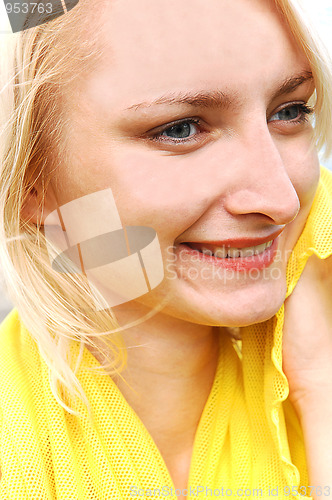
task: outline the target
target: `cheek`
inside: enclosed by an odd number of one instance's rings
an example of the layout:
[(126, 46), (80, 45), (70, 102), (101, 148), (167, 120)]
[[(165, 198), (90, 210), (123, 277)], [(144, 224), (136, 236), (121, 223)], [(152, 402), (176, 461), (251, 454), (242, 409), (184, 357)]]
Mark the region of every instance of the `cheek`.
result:
[(174, 156), (167, 155), (155, 157), (151, 152), (144, 152), (127, 144), (123, 149), (105, 148), (99, 153), (85, 150), (78, 155), (71, 155), (71, 165), (56, 171), (53, 184), (56, 188), (58, 205), (62, 206), (70, 201), (107, 188), (111, 188), (120, 217), (123, 225), (149, 226), (155, 229), (161, 238), (175, 239), (197, 219), (205, 208), (204, 201), (200, 203), (193, 201), (198, 198), (197, 187), (201, 181), (190, 172), (191, 161), (182, 161)]
[(158, 228), (177, 236), (195, 222), (206, 209), (210, 202), (209, 197), (198, 193), (201, 183), (200, 178), (195, 171), (195, 161), (183, 160), (180, 156), (162, 155), (153, 157), (151, 153), (126, 151), (117, 154), (111, 167), (112, 189), (118, 205), (123, 215), (123, 219), (126, 224), (136, 224), (153, 226), (158, 232)]

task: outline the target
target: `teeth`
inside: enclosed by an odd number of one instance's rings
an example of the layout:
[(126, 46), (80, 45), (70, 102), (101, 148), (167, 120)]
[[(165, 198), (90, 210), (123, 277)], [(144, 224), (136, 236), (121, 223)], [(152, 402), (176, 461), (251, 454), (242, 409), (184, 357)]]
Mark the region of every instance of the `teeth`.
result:
[(216, 249), (214, 253), (214, 256), (218, 258), (226, 258), (227, 256), (227, 249), (225, 247), (221, 247), (221, 248)]
[(213, 252), (209, 249), (203, 247), (201, 251), (204, 254), (209, 256), (213, 256)]
[(264, 252), (266, 248), (268, 248), (273, 244), (273, 240), (269, 241), (269, 242), (259, 245), (251, 247), (243, 248), (239, 249), (239, 248), (216, 247), (213, 252), (209, 249), (202, 247), (201, 252), (202, 253), (209, 256), (214, 256), (217, 258), (236, 258), (243, 257), (241, 258), (249, 257), (260, 254)]
[(255, 248), (257, 247), (250, 247), (242, 249), (241, 250), (241, 257), (250, 257), (254, 255), (255, 255)]
[(266, 248), (267, 244), (265, 243), (260, 245), (259, 245), (255, 247), (255, 255), (257, 255), (263, 252)]
[(227, 254), (229, 258), (236, 258), (240, 257), (241, 251), (240, 249), (234, 248), (230, 248), (227, 250)]

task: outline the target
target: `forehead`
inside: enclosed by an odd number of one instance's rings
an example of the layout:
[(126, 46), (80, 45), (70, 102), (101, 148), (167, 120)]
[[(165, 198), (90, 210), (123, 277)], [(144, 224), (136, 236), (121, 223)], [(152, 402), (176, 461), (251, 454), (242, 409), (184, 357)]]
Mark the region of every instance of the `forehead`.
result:
[(159, 95), (172, 89), (179, 90), (201, 88), (206, 85), (218, 88), (224, 86), (245, 92), (248, 86), (259, 90), (270, 85), (274, 87), (278, 79), (282, 80), (294, 72), (308, 68), (308, 63), (293, 39), (286, 24), (278, 15), (273, 0), (192, 0), (188, 2), (153, 0), (122, 0), (106, 3), (99, 34), (102, 45), (102, 57), (98, 61), (95, 72), (89, 76), (86, 89), (95, 97), (101, 95), (104, 103), (108, 99), (122, 107), (128, 107), (132, 103)]

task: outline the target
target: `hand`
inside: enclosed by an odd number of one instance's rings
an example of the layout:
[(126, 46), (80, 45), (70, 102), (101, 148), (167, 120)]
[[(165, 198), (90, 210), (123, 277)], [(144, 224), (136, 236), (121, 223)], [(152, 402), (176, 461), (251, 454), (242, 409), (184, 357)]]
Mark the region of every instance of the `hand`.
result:
[(300, 414), (309, 402), (315, 402), (315, 398), (329, 397), (332, 393), (332, 257), (322, 260), (313, 255), (308, 260), (304, 270), (293, 292), (285, 301), (285, 318), (283, 336), (283, 370), (288, 380), (290, 392), (289, 399)]

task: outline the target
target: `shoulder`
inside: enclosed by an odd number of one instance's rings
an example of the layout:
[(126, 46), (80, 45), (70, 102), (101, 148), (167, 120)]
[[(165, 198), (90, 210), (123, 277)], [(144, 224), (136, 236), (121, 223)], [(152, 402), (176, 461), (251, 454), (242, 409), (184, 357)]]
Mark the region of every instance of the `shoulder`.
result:
[[(325, 167), (321, 167), (321, 173), (319, 182), (316, 193), (307, 222), (307, 226), (304, 232), (306, 236), (306, 242), (309, 250), (321, 259), (326, 259), (332, 255), (332, 172)], [(324, 266), (325, 268), (330, 259), (325, 262)]]
[(2, 400), (11, 396), (19, 391), (23, 392), (33, 384), (33, 380), (40, 376), (41, 368), (41, 359), (39, 351), (35, 341), (24, 326), (20, 318), (18, 311), (14, 308), (3, 321), (0, 326), (0, 404), (2, 404)]
[(21, 329), (21, 325), (19, 317), (18, 311), (14, 308), (6, 317), (2, 322), (0, 326), (0, 368), (5, 364), (11, 354), (12, 355), (16, 348), (18, 343), (20, 343)]
[(323, 196), (323, 198), (325, 194), (325, 199), (329, 199), (332, 205), (332, 171), (321, 165), (320, 170), (320, 179), (317, 191), (317, 194)]
[(20, 329), (20, 321), (18, 312), (16, 308), (13, 308), (1, 323), (0, 326), (0, 342), (3, 342), (8, 336), (12, 338), (14, 336), (11, 334), (17, 334)]
[(6, 317), (0, 325), (0, 358), (3, 362), (10, 355), (12, 355), (11, 360), (18, 359), (22, 362), (24, 359), (28, 359), (32, 352), (37, 350), (37, 347), (34, 341), (22, 322), (16, 308), (14, 308)]
[[(38, 498), (45, 497), (39, 492), (44, 491), (44, 477), (54, 479), (48, 465), (52, 459), (52, 452), (50, 445), (48, 419), (49, 415), (46, 410), (48, 393), (45, 389), (48, 379), (48, 374), (43, 365), (37, 344), (21, 320), (17, 310), (13, 309), (0, 325), (0, 423), (1, 427), (0, 438), (1, 463), (3, 475), (3, 484), (0, 495), (6, 491), (13, 493), (15, 498), (26, 498), (25, 493), (27, 484), (36, 491)], [(31, 477), (35, 478), (32, 485), (30, 481)], [(52, 410), (52, 419), (56, 418)]]
[(307, 279), (311, 279), (312, 283), (318, 283), (326, 289), (332, 291), (332, 172), (325, 167), (321, 166), (321, 174), (316, 196), (315, 203), (316, 214), (315, 221), (316, 225), (315, 238), (316, 247), (314, 253), (309, 259), (306, 265), (305, 272)]
[(324, 240), (332, 238), (332, 172), (325, 167), (321, 166), (320, 169), (320, 176), (318, 184), (307, 222), (308, 230), (313, 234), (319, 235), (319, 240), (323, 239)]
[[(287, 279), (287, 288), (286, 299), (291, 295), (305, 267), (306, 272), (301, 282), (309, 280), (313, 282), (322, 284), (322, 278), (330, 273), (332, 275), (331, 269), (332, 265), (332, 174), (326, 167), (320, 166), (320, 178), (309, 214), (302, 232), (288, 260), (286, 273)], [(329, 286), (326, 281), (324, 287)]]
[[(40, 352), (36, 343), (25, 327), (21, 320), (17, 310), (13, 309), (5, 319), (0, 326), (0, 403), (1, 425), (4, 430), (15, 432), (15, 428), (25, 427), (29, 420), (33, 420), (42, 407), (46, 372), (43, 366)], [(4, 431), (0, 440), (4, 438)]]

